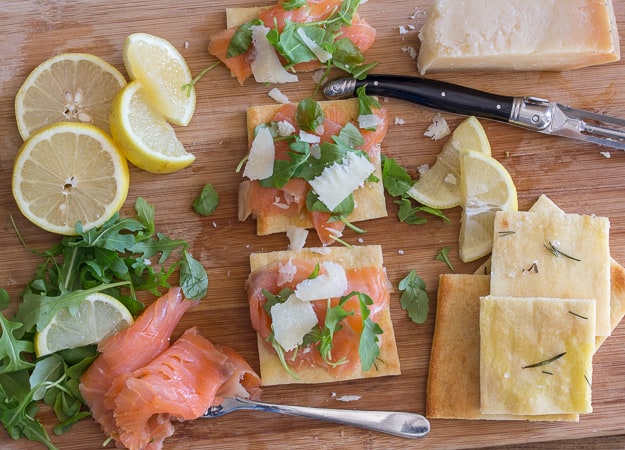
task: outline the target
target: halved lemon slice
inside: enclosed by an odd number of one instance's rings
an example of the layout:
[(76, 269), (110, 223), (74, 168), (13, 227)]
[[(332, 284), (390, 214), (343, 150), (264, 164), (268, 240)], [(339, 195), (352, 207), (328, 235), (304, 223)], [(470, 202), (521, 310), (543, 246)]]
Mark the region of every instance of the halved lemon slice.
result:
[(437, 157), (436, 161), (432, 167), (420, 177), (418, 181), (408, 190), (407, 194), (424, 205), (440, 209), (452, 208), (461, 204), (459, 156), (460, 151), (467, 150), (476, 151), (490, 156), (491, 148), (485, 132), (481, 124), (474, 116), (470, 116), (457, 126), (449, 139), (445, 144), (442, 151)]
[(75, 225), (80, 221), (84, 230), (99, 226), (109, 219), (121, 208), (127, 196), (129, 185), (129, 174), (127, 162), (110, 137), (96, 126), (86, 124), (61, 122), (49, 126), (37, 132), (23, 144), (16, 157), (13, 170), (12, 189), (13, 195), (20, 210), (28, 219), (45, 230), (66, 235), (76, 234)]
[(96, 56), (82, 53), (64, 53), (51, 58), (37, 66), (26, 79), (16, 94), (15, 103), (15, 112), (18, 129), (21, 136), (25, 140), (38, 130), (52, 123), (63, 121), (81, 122), (93, 124), (108, 132), (111, 101), (116, 94), (126, 83), (124, 76), (114, 67)]
[(36, 334), (34, 339), (35, 351), (38, 357), (53, 353), (57, 351), (98, 343), (103, 339), (127, 327), (134, 322), (132, 316), (126, 307), (114, 297), (101, 293), (92, 293), (85, 298), (79, 306), (75, 314), (71, 314), (67, 308), (59, 310), (45, 328)]
[(126, 38), (123, 48), (123, 58), (125, 67), (131, 79), (140, 81), (146, 90), (146, 94), (154, 107), (171, 123), (184, 126), (188, 125), (195, 111), (196, 95), (194, 88), (184, 89), (182, 87), (192, 82), (191, 72), (185, 60), (178, 50), (167, 40), (145, 33), (133, 33)]
[(177, 137), (174, 129), (152, 105), (142, 84), (138, 81), (133, 81), (124, 88), (113, 101), (111, 119), (111, 130), (113, 138), (127, 158), (130, 161), (138, 167), (153, 173), (170, 173), (183, 169), (192, 163), (195, 159), (194, 155), (186, 151), (183, 145)]
[(460, 155), (460, 189), (462, 198), (463, 210), (461, 218), (461, 227), (459, 239), (459, 254), (462, 261), (467, 262), (475, 260), (486, 255), (492, 250), (494, 219), (496, 211), (503, 210), (517, 211), (518, 207), (516, 188), (510, 175), (504, 166), (492, 157), (479, 152), (471, 151), (463, 151)]

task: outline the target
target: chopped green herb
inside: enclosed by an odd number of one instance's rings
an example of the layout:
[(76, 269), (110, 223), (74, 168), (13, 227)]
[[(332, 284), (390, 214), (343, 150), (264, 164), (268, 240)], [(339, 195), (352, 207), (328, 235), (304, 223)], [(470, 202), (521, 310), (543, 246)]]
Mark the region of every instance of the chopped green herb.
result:
[(203, 187), (200, 193), (194, 200), (192, 203), (192, 207), (195, 212), (201, 215), (206, 216), (212, 215), (219, 203), (219, 196), (217, 191), (210, 183), (206, 183)]
[(568, 312), (574, 316), (585, 320), (588, 320), (588, 317), (583, 316), (579, 314), (569, 310)]
[(404, 196), (407, 192), (415, 183), (405, 169), (393, 158), (383, 157), (383, 184), (388, 193), (393, 197), (399, 197)]
[(426, 321), (429, 308), (429, 298), (427, 294), (426, 287), (424, 280), (417, 275), (416, 270), (412, 269), (408, 275), (399, 282), (399, 289), (402, 293), (400, 298), (400, 302), (403, 309), (407, 311), (408, 315), (412, 321), (418, 324), (422, 324)]
[(325, 117), (320, 105), (317, 101), (309, 98), (302, 100), (298, 103), (295, 115), (295, 119), (298, 126), (305, 131), (315, 133), (319, 126), (323, 124)]
[(304, 6), (307, 4), (306, 0), (284, 0), (280, 3), (282, 3), (283, 8), (287, 11), (300, 8)]
[(551, 252), (554, 256), (559, 257), (557, 256), (562, 256), (569, 259), (577, 261), (581, 261), (580, 259), (576, 258), (565, 253), (555, 247), (551, 241), (548, 241), (544, 246), (547, 250)]
[(439, 250), (435, 259), (436, 260), (444, 262), (448, 267), (451, 271), (455, 270), (449, 258), (449, 255), (450, 247), (446, 246)]
[(536, 363), (528, 365), (522, 367), (522, 369), (533, 368), (544, 366), (549, 364), (559, 359), (564, 356), (567, 352), (563, 352), (561, 353), (543, 361)]
[(229, 44), (226, 54), (226, 58), (231, 58), (246, 53), (249, 49), (252, 43), (252, 32), (251, 28), (254, 26), (259, 26), (264, 24), (260, 19), (252, 19), (237, 28), (234, 35)]
[(499, 237), (503, 237), (515, 234), (515, 231), (509, 230), (506, 230), (502, 231), (498, 231), (497, 233)]

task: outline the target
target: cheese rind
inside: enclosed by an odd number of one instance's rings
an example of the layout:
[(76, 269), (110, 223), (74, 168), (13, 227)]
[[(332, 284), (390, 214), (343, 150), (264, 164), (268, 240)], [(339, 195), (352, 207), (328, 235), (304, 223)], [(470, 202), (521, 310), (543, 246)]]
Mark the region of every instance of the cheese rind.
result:
[(429, 71), (442, 70), (530, 70), (559, 71), (618, 61), (620, 57), (619, 39), (613, 6), (611, 0), (481, 0), (435, 0), (428, 9), (426, 21), (419, 34), (421, 45), (418, 60), (418, 69), (422, 75)]
[(595, 345), (595, 302), (590, 300), (543, 298), (524, 298), (487, 296), (480, 299), (480, 373), (481, 413), (486, 414), (517, 414), (522, 415), (545, 414), (578, 414), (591, 412), (592, 357)]

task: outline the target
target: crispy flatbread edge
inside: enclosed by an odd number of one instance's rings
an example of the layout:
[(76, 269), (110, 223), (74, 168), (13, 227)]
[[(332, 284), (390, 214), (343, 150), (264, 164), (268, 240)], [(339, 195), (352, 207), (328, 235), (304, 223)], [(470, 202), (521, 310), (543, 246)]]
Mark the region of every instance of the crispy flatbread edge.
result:
[[(377, 322), (384, 331), (380, 338), (381, 343), (378, 363), (367, 372), (362, 372), (358, 364), (354, 371), (338, 378), (334, 377), (322, 368), (315, 368), (298, 371), (299, 379), (295, 379), (285, 372), (277, 355), (265, 346), (261, 337), (257, 334), (261, 378), (264, 386), (286, 384), (321, 383), (395, 375), (401, 375), (400, 363), (390, 311), (390, 304), (378, 313)], [(306, 258), (314, 262), (332, 261), (341, 265), (346, 269), (355, 269), (376, 266), (383, 267), (382, 248), (378, 245), (371, 245), (348, 248), (343, 247), (329, 248), (308, 248), (298, 251), (281, 251), (266, 253), (254, 253), (250, 255), (250, 265), (252, 272), (274, 262), (286, 260), (294, 256)]]
[[(346, 219), (351, 222), (356, 222), (384, 217), (388, 216), (382, 180), (381, 154), (379, 150), (371, 159), (375, 167), (374, 175), (381, 181), (375, 182), (365, 182), (364, 186), (354, 192), (355, 209)], [(285, 215), (273, 214), (260, 214), (256, 216), (257, 226), (257, 235), (261, 236), (270, 234), (286, 232), (288, 226), (292, 225), (304, 228), (312, 228), (313, 224), (308, 217), (303, 215), (290, 217)], [(251, 143), (257, 125), (270, 122), (282, 105), (278, 104), (254, 106), (248, 108), (247, 115), (248, 142)], [(358, 99), (347, 99), (345, 100), (320, 101), (321, 108), (325, 110), (332, 108), (349, 121), (357, 120), (358, 114)], [(249, 180), (244, 180), (239, 187), (238, 214), (240, 220), (245, 219), (249, 208), (248, 196)]]
[[(480, 412), (479, 395), (472, 395), (465, 391), (460, 401), (450, 401), (449, 396), (455, 390), (447, 388), (446, 381), (450, 375), (458, 385), (456, 387), (462, 386), (466, 389), (480, 389), (479, 382), (473, 386), (470, 382), (471, 378), (479, 380), (479, 374), (469, 374), (455, 370), (453, 374), (448, 373), (450, 361), (460, 361), (467, 357), (466, 352), (479, 351), (479, 345), (468, 348), (462, 347), (462, 343), (470, 346), (471, 342), (462, 341), (456, 345), (449, 345), (449, 333), (458, 334), (458, 327), (467, 326), (466, 320), (449, 323), (454, 317), (453, 308), (461, 307), (460, 301), (477, 303), (469, 307), (475, 315), (474, 319), (479, 320), (479, 294), (487, 295), (489, 290), (488, 275), (440, 274), (435, 324), (428, 374), (426, 394), (426, 417), (434, 419), (498, 420), (533, 421), (556, 421), (579, 422), (579, 414), (518, 415), (500, 414), (484, 414)], [(467, 397), (473, 397), (477, 400), (475, 404), (467, 406), (466, 401)], [(466, 292), (476, 294), (475, 298), (466, 298)], [(462, 295), (463, 300), (459, 300), (458, 295)], [(475, 339), (479, 344), (479, 335)]]

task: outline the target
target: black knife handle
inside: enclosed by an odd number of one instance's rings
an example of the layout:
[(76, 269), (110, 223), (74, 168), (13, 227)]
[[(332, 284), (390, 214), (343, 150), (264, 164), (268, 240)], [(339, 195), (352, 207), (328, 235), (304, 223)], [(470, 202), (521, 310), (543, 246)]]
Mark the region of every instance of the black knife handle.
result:
[(364, 86), (366, 94), (397, 98), (435, 109), (457, 114), (471, 116), (471, 115), (506, 122), (510, 119), (514, 97), (497, 95), (449, 83), (423, 78), (406, 76), (386, 75), (369, 75), (366, 79), (356, 81), (356, 88)]

